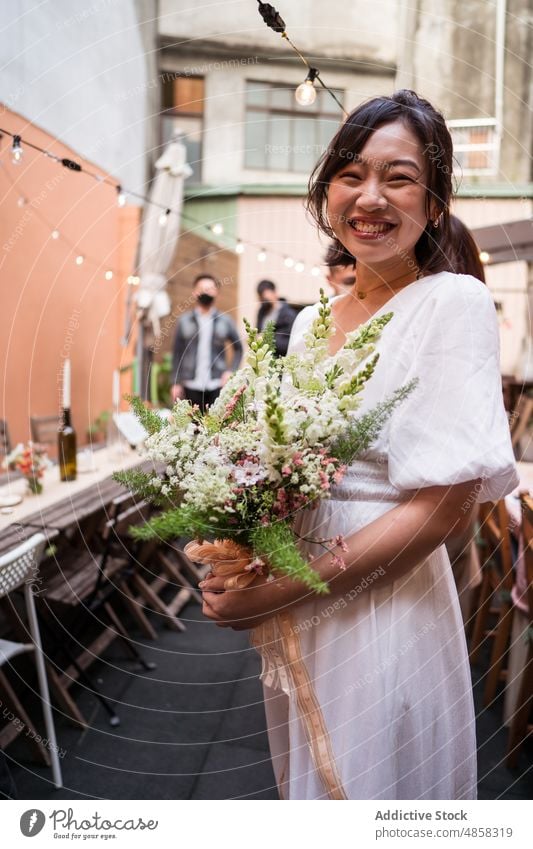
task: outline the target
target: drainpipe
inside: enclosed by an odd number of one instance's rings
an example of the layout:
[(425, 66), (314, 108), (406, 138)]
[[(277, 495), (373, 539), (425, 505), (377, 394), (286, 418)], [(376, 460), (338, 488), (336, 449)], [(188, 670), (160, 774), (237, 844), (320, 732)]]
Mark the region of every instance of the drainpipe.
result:
[(495, 59), (495, 105), (496, 133), (498, 164), (498, 171), (500, 164), (500, 159), (501, 143), (503, 132), (503, 122), (504, 116), (503, 112), (504, 94), (505, 45), (506, 15), (507, 0), (497, 0), (496, 5)]

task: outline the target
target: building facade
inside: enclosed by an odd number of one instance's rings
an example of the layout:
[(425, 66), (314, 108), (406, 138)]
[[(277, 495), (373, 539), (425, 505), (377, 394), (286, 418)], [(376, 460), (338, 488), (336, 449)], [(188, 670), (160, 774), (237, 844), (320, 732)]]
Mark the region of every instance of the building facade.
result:
[[(303, 209), (307, 180), (313, 166), (344, 116), (337, 103), (319, 87), (313, 106), (299, 106), (294, 97), (295, 88), (305, 80), (306, 68), (284, 39), (266, 27), (252, 3), (232, 2), (196, 9), (180, 0), (162, 0), (159, 5), (159, 70), (161, 101), (159, 136), (162, 143), (178, 131), (183, 132), (194, 174), (188, 182), (181, 243), (187, 256), (187, 270), (182, 267), (179, 248), (176, 258), (177, 300), (185, 293), (187, 277), (206, 269), (217, 269), (217, 259), (237, 248), (236, 279), (226, 293), (227, 305), (239, 316), (254, 317), (256, 308), (255, 286), (262, 277), (275, 280), (284, 296), (296, 303), (311, 303), (323, 284), (323, 245)], [(314, 0), (291, 0), (291, 4), (277, 4), (290, 36), (348, 112), (368, 97), (403, 87), (412, 87), (444, 110), (456, 146), (458, 195), (455, 211), (473, 228), (531, 217), (531, 83), (530, 40), (531, 0), (442, 0), (389, 0), (321, 3)], [(502, 331), (502, 370), (519, 371), (526, 325), (529, 267), (525, 261), (491, 266), (489, 261), (486, 274), (499, 308)], [(196, 263), (192, 262), (187, 243), (189, 233), (202, 246)]]

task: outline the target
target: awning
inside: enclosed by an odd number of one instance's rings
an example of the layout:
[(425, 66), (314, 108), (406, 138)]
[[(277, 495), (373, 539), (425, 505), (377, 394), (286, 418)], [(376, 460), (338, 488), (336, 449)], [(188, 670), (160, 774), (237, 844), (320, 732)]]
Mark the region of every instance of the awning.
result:
[(505, 262), (522, 261), (533, 261), (533, 219), (523, 219), (523, 220), (473, 229), (472, 234), (480, 250), (488, 253), (490, 258), (486, 264), (491, 265)]

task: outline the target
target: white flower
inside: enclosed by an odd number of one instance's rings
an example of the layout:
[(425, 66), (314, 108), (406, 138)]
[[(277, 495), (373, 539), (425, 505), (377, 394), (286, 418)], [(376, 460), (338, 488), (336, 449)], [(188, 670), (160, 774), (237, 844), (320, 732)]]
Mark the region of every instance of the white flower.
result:
[(246, 485), (250, 486), (264, 480), (267, 476), (267, 472), (262, 466), (252, 462), (246, 462), (241, 465), (230, 465), (230, 473), (238, 485)]

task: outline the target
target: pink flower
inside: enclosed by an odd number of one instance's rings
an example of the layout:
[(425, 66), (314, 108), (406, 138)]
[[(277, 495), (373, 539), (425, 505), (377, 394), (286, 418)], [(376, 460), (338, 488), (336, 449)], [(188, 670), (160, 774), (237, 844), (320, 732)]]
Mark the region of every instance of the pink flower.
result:
[(334, 556), (333, 556), (331, 561), (331, 565), (340, 569), (344, 571), (347, 567), (345, 562), (342, 557), (336, 555)]
[(225, 407), (225, 416), (228, 417), (234, 412), (237, 402), (244, 392), (247, 386), (242, 385), (236, 392)]
[(348, 547), (342, 535), (337, 535), (334, 539), (333, 541), (335, 546), (340, 547), (343, 552), (347, 552), (348, 551)]
[(245, 571), (250, 572), (254, 571), (256, 574), (261, 575), (263, 574), (263, 570), (264, 562), (258, 557), (257, 557), (244, 567)]
[(292, 470), (290, 466), (286, 464), (286, 465), (283, 466), (281, 471), (282, 475), (286, 476), (290, 476), (292, 474)]

